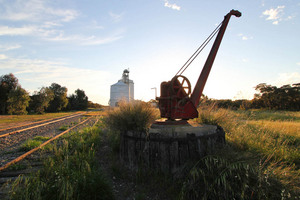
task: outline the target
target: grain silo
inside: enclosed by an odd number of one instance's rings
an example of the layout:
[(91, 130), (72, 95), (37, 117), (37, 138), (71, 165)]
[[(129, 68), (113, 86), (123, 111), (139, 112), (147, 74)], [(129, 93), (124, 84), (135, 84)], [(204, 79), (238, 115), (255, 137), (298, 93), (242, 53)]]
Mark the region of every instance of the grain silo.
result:
[(129, 70), (125, 69), (123, 72), (122, 79), (121, 79), (116, 83), (112, 85), (111, 84), (110, 95), (110, 99), (109, 104), (112, 108), (113, 107), (117, 106), (119, 101), (124, 100), (128, 102), (134, 100), (134, 85), (133, 81), (129, 79)]

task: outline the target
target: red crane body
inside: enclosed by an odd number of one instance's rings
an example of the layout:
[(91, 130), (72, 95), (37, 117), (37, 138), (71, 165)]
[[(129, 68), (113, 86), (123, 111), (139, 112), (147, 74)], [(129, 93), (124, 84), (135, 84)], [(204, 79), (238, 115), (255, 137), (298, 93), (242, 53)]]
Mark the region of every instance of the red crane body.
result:
[(160, 90), (161, 92), (161, 96), (157, 98), (159, 107), (161, 114), (161, 118), (167, 118), (170, 120), (181, 119), (186, 120), (196, 118), (198, 117), (198, 113), (197, 108), (206, 82), (214, 61), (229, 21), (231, 15), (235, 15), (236, 17), (240, 17), (241, 13), (236, 10), (232, 10), (225, 16), (217, 36), (213, 45), (199, 77), (194, 89), (191, 94), (191, 85), (189, 81), (185, 76), (179, 75), (174, 76), (171, 81), (166, 82), (162, 82)]

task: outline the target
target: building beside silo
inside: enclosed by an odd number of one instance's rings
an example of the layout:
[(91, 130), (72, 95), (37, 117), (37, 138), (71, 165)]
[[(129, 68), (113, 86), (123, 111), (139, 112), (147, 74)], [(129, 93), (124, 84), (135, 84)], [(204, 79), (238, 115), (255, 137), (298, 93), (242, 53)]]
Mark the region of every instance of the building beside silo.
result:
[(112, 85), (111, 84), (110, 92), (110, 96), (109, 105), (112, 107), (118, 106), (118, 102), (119, 102), (122, 100), (129, 102), (134, 100), (134, 83), (133, 81), (129, 79), (129, 70), (125, 69), (123, 72), (122, 77), (118, 82)]

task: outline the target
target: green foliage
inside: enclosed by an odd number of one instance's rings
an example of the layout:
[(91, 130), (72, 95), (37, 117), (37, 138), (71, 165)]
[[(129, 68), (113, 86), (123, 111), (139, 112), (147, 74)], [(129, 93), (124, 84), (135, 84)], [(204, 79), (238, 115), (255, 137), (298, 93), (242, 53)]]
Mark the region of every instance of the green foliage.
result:
[(60, 127), (59, 128), (60, 131), (64, 131), (68, 129), (70, 127), (68, 126), (64, 125)]
[(54, 98), (54, 93), (50, 88), (46, 87), (42, 87), (39, 92), (32, 96), (31, 99), (30, 106), (29, 110), (33, 110), (35, 113), (39, 114), (43, 114), (48, 107), (49, 107), (50, 103)]
[(7, 110), (8, 114), (16, 114), (18, 115), (27, 114), (26, 108), (28, 107), (30, 99), (28, 92), (19, 86), (17, 86), (16, 89), (10, 90), (7, 100)]
[(86, 96), (84, 91), (79, 89), (78, 88), (75, 92), (75, 94), (72, 94), (69, 98), (69, 104), (68, 106), (70, 110), (84, 110), (88, 108), (88, 97)]
[(43, 143), (44, 142), (50, 139), (49, 137), (35, 136), (37, 137), (32, 138), (34, 139), (29, 139), (24, 142), (21, 146), (20, 150), (24, 151), (28, 151), (37, 147)]
[(103, 106), (97, 103), (93, 103), (92, 101), (88, 101), (88, 108), (102, 108)]
[(23, 164), (15, 163), (16, 164), (11, 164), (13, 165), (9, 166), (9, 170), (18, 171), (19, 170), (23, 170), (27, 168), (29, 166), (27, 166)]
[(300, 110), (300, 83), (295, 84), (291, 85), (284, 85), (279, 88), (275, 86), (268, 85), (265, 83), (260, 83), (262, 84), (258, 84), (255, 88), (259, 93), (255, 95), (255, 99), (252, 100), (252, 102), (256, 107), (257, 108), (264, 108), (280, 110)]
[(35, 199), (79, 199), (90, 199), (113, 200), (114, 198), (111, 188), (106, 178), (98, 165), (98, 163), (95, 159), (95, 148), (99, 143), (99, 139), (100, 129), (93, 127), (78, 133), (72, 133), (66, 137), (58, 146), (54, 146), (52, 150), (54, 156), (46, 160), (44, 164), (44, 168), (29, 177), (21, 177), (13, 182), (10, 194), (10, 199), (22, 199), (26, 200)]
[(200, 102), (201, 102), (200, 106), (206, 106), (210, 104), (214, 104), (217, 108), (223, 108), (235, 110), (239, 109), (243, 110), (254, 109), (258, 109), (281, 110), (289, 110), (300, 111), (300, 83), (289, 85), (284, 85), (278, 88), (275, 86), (268, 85), (265, 83), (260, 83), (255, 88), (259, 93), (255, 94), (253, 100), (249, 100), (243, 99), (244, 100), (239, 100), (221, 99), (223, 100), (209, 99), (206, 95), (202, 95)]
[(15, 90), (19, 85), (18, 83), (18, 79), (11, 73), (0, 77), (0, 113), (3, 114), (7, 114), (7, 104), (8, 96), (11, 90)]
[(150, 104), (143, 102), (139, 101), (135, 101), (130, 103), (122, 102), (118, 105), (120, 106), (116, 108), (110, 112), (109, 113), (105, 120), (106, 125), (112, 130), (127, 131), (137, 131), (146, 132), (154, 120), (158, 118), (158, 114), (156, 109), (153, 108)]
[(53, 91), (54, 95), (54, 96), (53, 100), (50, 101), (50, 105), (47, 109), (48, 111), (53, 112), (57, 112), (61, 111), (66, 108), (68, 104), (67, 93), (67, 88), (65, 87), (63, 87), (56, 83), (52, 83), (50, 87), (49, 88)]

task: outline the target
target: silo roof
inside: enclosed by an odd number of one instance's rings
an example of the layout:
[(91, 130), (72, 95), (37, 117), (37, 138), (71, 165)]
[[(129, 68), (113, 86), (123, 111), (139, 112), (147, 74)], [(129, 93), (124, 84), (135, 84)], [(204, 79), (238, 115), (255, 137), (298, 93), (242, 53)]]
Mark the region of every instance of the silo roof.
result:
[(118, 82), (112, 85), (112, 86), (123, 85), (128, 85), (123, 82), (124, 81), (119, 80)]

